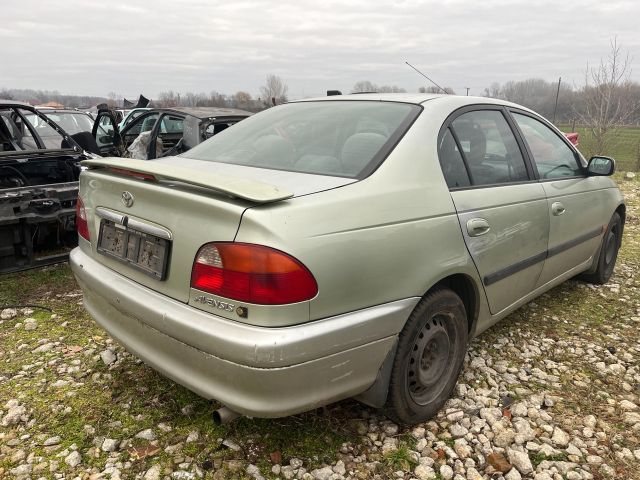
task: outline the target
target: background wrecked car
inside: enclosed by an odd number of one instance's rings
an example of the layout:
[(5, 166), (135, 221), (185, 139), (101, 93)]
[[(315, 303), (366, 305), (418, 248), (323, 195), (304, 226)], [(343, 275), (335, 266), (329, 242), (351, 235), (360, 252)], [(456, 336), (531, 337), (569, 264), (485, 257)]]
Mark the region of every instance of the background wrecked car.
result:
[(0, 100), (0, 274), (58, 262), (67, 258), (68, 252), (77, 242), (75, 219), (76, 200), (78, 191), (79, 162), (90, 157), (70, 135), (43, 114), (27, 104)]

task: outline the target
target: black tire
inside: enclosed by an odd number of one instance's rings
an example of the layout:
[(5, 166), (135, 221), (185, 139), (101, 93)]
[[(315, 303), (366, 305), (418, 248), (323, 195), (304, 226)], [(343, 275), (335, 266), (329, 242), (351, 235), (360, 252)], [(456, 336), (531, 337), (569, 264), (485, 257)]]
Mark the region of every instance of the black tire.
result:
[(622, 234), (622, 221), (619, 214), (615, 212), (611, 219), (603, 237), (602, 243), (597, 261), (595, 272), (582, 275), (581, 278), (589, 283), (600, 284), (604, 284), (608, 282), (613, 273), (619, 249), (621, 244)]
[(468, 324), (466, 311), (463, 302), (454, 292), (448, 289), (438, 289), (429, 293), (418, 303), (400, 334), (398, 346), (392, 370), (387, 401), (385, 408), (387, 416), (400, 424), (408, 425), (424, 421), (434, 416), (451, 395), (463, 364), (468, 342)]

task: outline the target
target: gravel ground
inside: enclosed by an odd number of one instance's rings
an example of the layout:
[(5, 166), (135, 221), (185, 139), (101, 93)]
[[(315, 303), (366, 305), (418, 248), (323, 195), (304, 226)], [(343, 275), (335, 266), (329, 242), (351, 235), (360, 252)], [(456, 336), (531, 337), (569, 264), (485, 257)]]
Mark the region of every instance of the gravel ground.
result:
[(345, 478), (450, 479), (640, 479), (640, 254), (639, 219), (640, 185), (636, 180), (621, 182), (629, 205), (625, 237), (615, 274), (609, 284), (597, 287), (571, 280), (524, 307), (473, 341), (454, 396), (434, 420), (403, 431), (378, 412), (350, 400), (310, 413), (277, 420), (241, 419), (227, 426), (217, 427), (208, 419), (213, 405), (158, 375), (114, 343), (82, 311), (81, 296), (66, 265), (0, 278), (0, 304), (27, 303), (49, 307), (52, 312), (33, 307), (2, 310), (0, 324), (0, 478), (108, 479), (291, 478), (336, 480)]

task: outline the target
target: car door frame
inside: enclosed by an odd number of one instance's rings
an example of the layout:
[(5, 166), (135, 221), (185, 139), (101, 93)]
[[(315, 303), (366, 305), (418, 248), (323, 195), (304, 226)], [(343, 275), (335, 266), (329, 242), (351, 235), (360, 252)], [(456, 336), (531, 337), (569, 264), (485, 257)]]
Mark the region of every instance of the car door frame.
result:
[[(498, 314), (525, 297), (538, 286), (539, 275), (544, 267), (544, 263), (548, 244), (549, 222), (546, 212), (546, 197), (543, 187), (535, 188), (534, 185), (540, 185), (536, 172), (526, 149), (526, 144), (517, 130), (513, 119), (504, 105), (487, 103), (478, 103), (459, 108), (450, 113), (443, 123), (438, 134), (438, 146), (455, 119), (467, 113), (475, 111), (496, 111), (500, 113), (506, 122), (516, 142), (524, 163), (529, 178), (525, 180), (449, 188), (450, 193), (460, 222), (460, 226), (467, 248), (482, 281), (482, 285), (492, 314)], [(540, 220), (546, 223), (546, 236), (541, 237), (538, 242), (540, 250), (511, 264), (491, 272), (484, 271), (478, 264), (473, 252), (470, 237), (463, 223), (470, 212), (481, 212), (483, 209), (459, 209), (460, 202), (456, 203), (456, 192), (463, 191), (483, 190), (489, 188), (497, 188), (512, 187), (518, 185), (531, 185), (530, 190), (534, 191), (538, 207)], [(494, 285), (501, 281), (519, 274), (524, 275), (526, 269), (538, 265), (539, 272), (537, 277), (533, 271), (534, 282), (530, 278), (531, 288), (518, 296), (514, 296), (507, 301), (494, 299), (495, 295), (488, 290)], [(459, 149), (467, 172), (470, 170), (455, 129), (451, 127), (451, 132)], [(468, 175), (471, 183), (473, 175)], [(542, 208), (545, 204), (544, 213)], [(517, 197), (517, 192), (513, 195)]]
[[(159, 111), (160, 115), (155, 124), (150, 134), (151, 140), (147, 148), (147, 159), (149, 160), (156, 159), (156, 148), (154, 148), (162, 125), (162, 122), (165, 117), (172, 116), (181, 117), (183, 120), (182, 142), (184, 138), (184, 122), (186, 118), (186, 115), (179, 112), (165, 111), (160, 113)], [(173, 147), (172, 147), (166, 151), (169, 152)], [(165, 156), (165, 152), (163, 152), (163, 156)]]
[[(111, 109), (99, 109), (92, 128), (92, 134), (101, 153), (109, 153), (118, 154), (115, 156), (121, 156), (122, 144), (123, 146), (122, 138), (119, 131), (115, 116)], [(113, 143), (104, 147), (101, 147), (98, 141), (98, 132), (101, 127), (99, 122), (105, 117), (111, 120), (113, 127)]]

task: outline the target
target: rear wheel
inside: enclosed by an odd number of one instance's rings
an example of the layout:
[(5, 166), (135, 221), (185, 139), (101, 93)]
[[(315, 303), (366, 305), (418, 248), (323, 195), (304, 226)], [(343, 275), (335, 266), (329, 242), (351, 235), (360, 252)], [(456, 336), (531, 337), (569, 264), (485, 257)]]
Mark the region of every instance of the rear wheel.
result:
[(618, 253), (619, 248), (621, 244), (622, 230), (622, 221), (620, 216), (616, 211), (612, 217), (603, 238), (599, 255), (597, 261), (596, 269), (593, 273), (581, 275), (585, 281), (596, 284), (603, 284), (608, 282), (613, 273)]
[(451, 395), (462, 366), (468, 341), (468, 326), (466, 310), (462, 301), (454, 292), (448, 289), (438, 289), (426, 295), (417, 305), (399, 336), (399, 343), (392, 371), (386, 408), (386, 414), (400, 424), (414, 424), (428, 419), (435, 415)]

